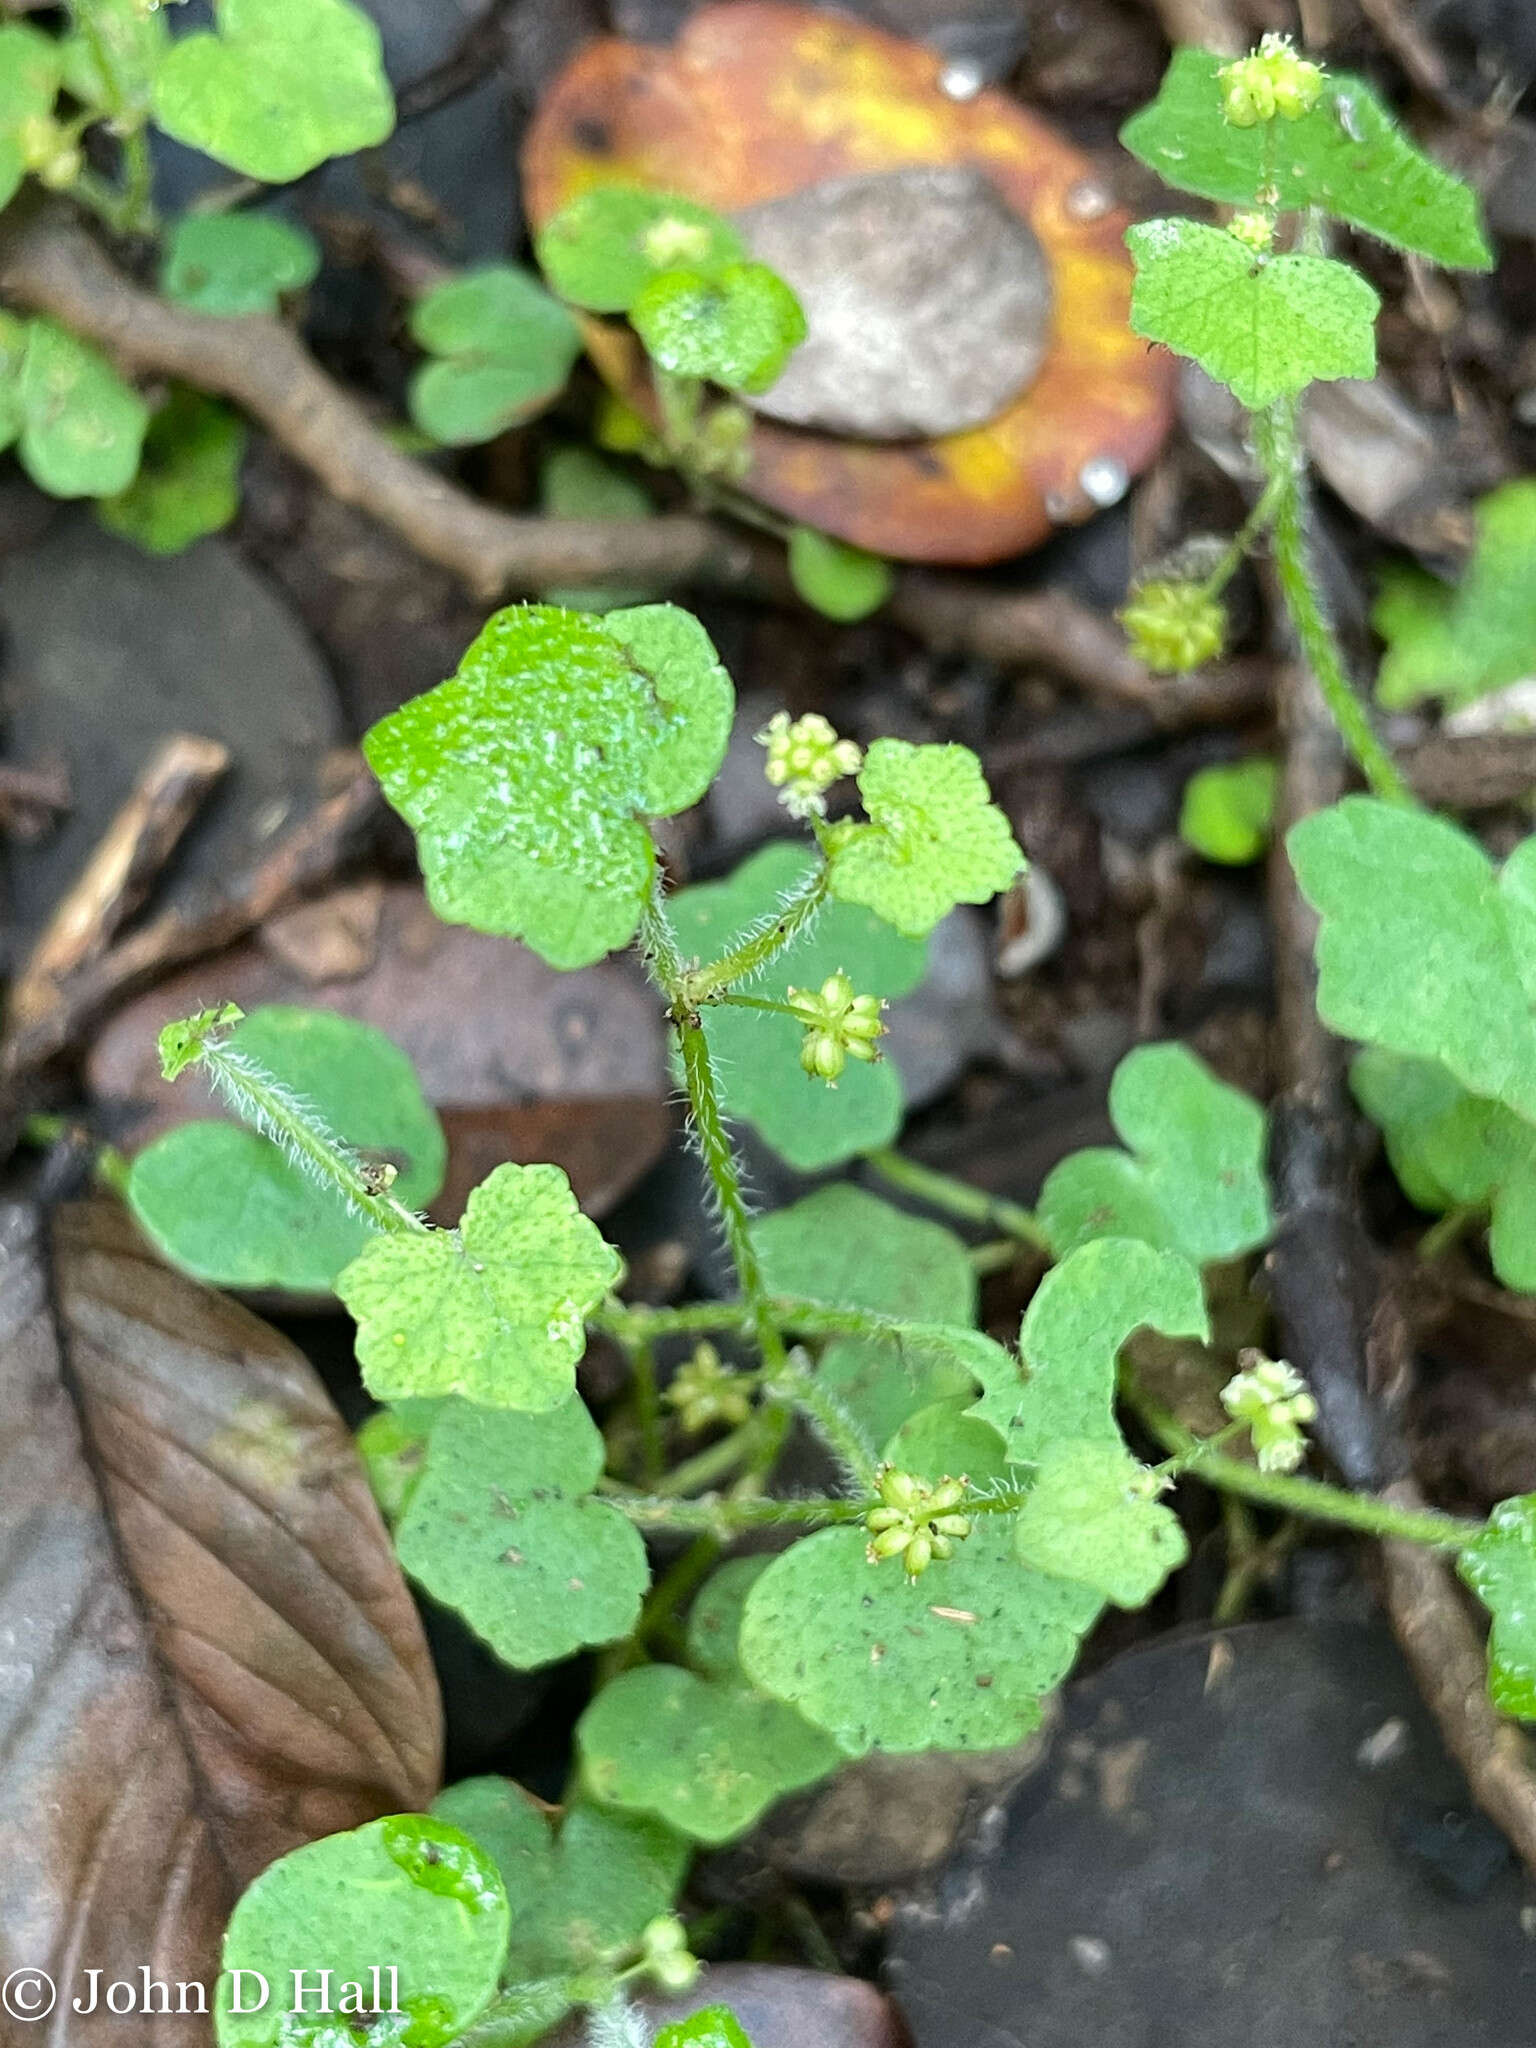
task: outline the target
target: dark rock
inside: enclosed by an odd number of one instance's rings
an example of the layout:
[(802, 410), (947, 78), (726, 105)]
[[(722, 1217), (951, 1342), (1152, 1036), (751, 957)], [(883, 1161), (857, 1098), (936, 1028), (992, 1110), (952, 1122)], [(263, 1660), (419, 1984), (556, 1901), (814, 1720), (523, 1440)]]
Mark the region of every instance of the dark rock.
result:
[[(859, 1980), (805, 1969), (753, 1964), (722, 1964), (706, 1969), (693, 1991), (678, 1999), (642, 1998), (635, 2001), (655, 2026), (674, 2023), (711, 2006), (725, 2005), (735, 2013), (754, 2048), (911, 2048), (898, 2013), (874, 1987)], [(586, 2038), (582, 2021), (572, 2019), (548, 2038), (547, 2048), (580, 2048)]]
[(742, 211), (735, 218), (753, 254), (792, 283), (805, 309), (810, 332), (770, 391), (750, 402), (769, 417), (871, 439), (902, 439), (955, 432), (990, 419), (1033, 379), (1050, 341), (1052, 296), (1048, 264), (1033, 231), (975, 170), (921, 167), (830, 181)]
[(208, 537), (179, 557), (154, 559), (100, 528), (87, 510), (58, 516), (37, 541), (0, 558), (0, 615), (6, 630), (3, 693), (8, 713), (8, 753), (18, 761), (60, 760), (67, 768), (74, 806), (57, 831), (13, 855), (13, 906), (21, 942), (30, 939), (90, 854), (156, 743), (172, 731), (192, 732), (225, 742), (235, 763), (170, 872), (178, 882), (213, 881), (237, 873), (313, 800), (320, 757), (342, 737), (340, 714), (327, 673), (305, 634), (280, 601), (223, 540)]
[(931, 1896), (898, 1912), (889, 1979), (922, 2048), (1028, 2041), (1030, 2048), (1232, 2048), (1302, 2048), (1503, 2048), (1526, 2037), (1536, 1980), (1536, 1948), (1521, 1928), (1522, 1883), (1506, 1858), (1495, 1858), (1384, 1626), (1282, 1622), (1173, 1642), (1126, 1657), (1065, 1695), (1065, 1723), (1044, 1770), (1025, 1785), (994, 1848), (952, 1864)]

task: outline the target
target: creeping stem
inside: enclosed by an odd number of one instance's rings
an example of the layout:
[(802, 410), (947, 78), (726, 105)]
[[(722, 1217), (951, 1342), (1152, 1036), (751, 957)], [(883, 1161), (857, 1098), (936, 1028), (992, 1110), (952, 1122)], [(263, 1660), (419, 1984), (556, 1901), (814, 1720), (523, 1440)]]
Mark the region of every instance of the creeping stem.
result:
[(734, 983), (755, 976), (805, 929), (818, 913), (827, 895), (829, 871), (823, 862), (787, 898), (772, 921), (712, 964), (684, 972), (677, 994), (694, 1007), (713, 1000)]

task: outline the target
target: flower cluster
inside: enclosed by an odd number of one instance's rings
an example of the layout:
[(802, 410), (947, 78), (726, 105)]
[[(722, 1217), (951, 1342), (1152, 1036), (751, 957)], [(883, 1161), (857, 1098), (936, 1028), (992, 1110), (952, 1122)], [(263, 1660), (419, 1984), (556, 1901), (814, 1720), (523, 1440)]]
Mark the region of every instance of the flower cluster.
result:
[(882, 998), (856, 994), (849, 976), (839, 970), (824, 981), (819, 990), (788, 988), (785, 1001), (804, 1027), (805, 1034), (800, 1053), (800, 1064), (807, 1074), (834, 1086), (850, 1057), (866, 1063), (878, 1059), (877, 1041), (884, 1033)]
[(751, 1393), (741, 1376), (723, 1364), (716, 1346), (704, 1340), (697, 1345), (691, 1357), (678, 1367), (663, 1396), (676, 1413), (683, 1429), (693, 1435), (713, 1426), (735, 1427), (746, 1421), (751, 1411)]
[(868, 1512), (864, 1524), (871, 1537), (865, 1553), (871, 1564), (901, 1554), (908, 1579), (917, 1579), (935, 1558), (942, 1560), (952, 1555), (955, 1544), (971, 1534), (971, 1518), (956, 1511), (965, 1499), (967, 1480), (946, 1477), (933, 1486), (892, 1466), (881, 1466), (875, 1483), (882, 1505)]
[(862, 750), (853, 742), (840, 738), (826, 717), (814, 712), (792, 721), (787, 712), (777, 712), (756, 738), (768, 750), (764, 773), (769, 783), (782, 792), (780, 800), (791, 815), (799, 818), (824, 815), (826, 790), (835, 782), (858, 771), (862, 763)]
[(1292, 1471), (1301, 1463), (1307, 1447), (1303, 1427), (1316, 1419), (1317, 1405), (1300, 1375), (1286, 1361), (1272, 1361), (1253, 1351), (1241, 1355), (1252, 1361), (1222, 1389), (1221, 1402), (1233, 1419), (1248, 1424), (1259, 1468), (1266, 1471)]
[(1225, 645), (1227, 621), (1224, 605), (1200, 584), (1172, 577), (1156, 578), (1136, 585), (1118, 615), (1134, 653), (1155, 673), (1184, 673), (1219, 655)]
[(1288, 36), (1268, 32), (1255, 51), (1222, 67), (1218, 72), (1224, 117), (1230, 125), (1246, 129), (1272, 121), (1277, 115), (1294, 121), (1312, 110), (1321, 95), (1324, 78), (1322, 68), (1297, 54)]
[(1275, 231), (1273, 219), (1264, 213), (1254, 212), (1239, 212), (1227, 222), (1228, 232), (1258, 255), (1267, 254), (1273, 246)]
[(689, 1950), (687, 1932), (681, 1920), (674, 1915), (668, 1914), (652, 1919), (642, 1932), (639, 1968), (665, 1990), (679, 1994), (690, 1989), (699, 1976), (702, 1966)]

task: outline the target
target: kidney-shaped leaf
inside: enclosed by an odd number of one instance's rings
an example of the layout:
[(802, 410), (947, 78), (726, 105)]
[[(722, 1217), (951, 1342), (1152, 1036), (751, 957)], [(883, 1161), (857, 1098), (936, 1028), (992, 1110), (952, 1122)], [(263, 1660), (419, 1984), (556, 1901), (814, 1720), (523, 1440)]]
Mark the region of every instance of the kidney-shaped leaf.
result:
[(1526, 1495), (1496, 1505), (1485, 1527), (1458, 1558), (1459, 1574), (1490, 1610), (1493, 1620), (1488, 1649), (1490, 1697), (1501, 1710), (1523, 1720), (1536, 1720), (1536, 1496)]
[(960, 745), (915, 745), (892, 738), (873, 742), (858, 780), (869, 823), (836, 827), (830, 869), (831, 894), (845, 902), (864, 905), (904, 934), (922, 938), (959, 903), (983, 903), (1010, 885), (1025, 863), (1004, 814), (993, 804), (976, 755)]
[(216, 33), (196, 32), (181, 37), (159, 67), (154, 83), (154, 117), (167, 134), (251, 177), (278, 184), (297, 179), (328, 158), (380, 144), (394, 128), (394, 101), (384, 70), (380, 33), (365, 11), (350, 0), (215, 0)]
[(723, 759), (733, 704), (732, 687), (702, 627), (689, 614), (669, 605), (643, 606), (594, 617), (532, 604), (493, 615), (452, 678), (378, 723), (364, 746), (392, 804), (414, 828), (433, 907), (447, 920), (520, 937), (557, 968), (585, 966), (632, 939), (654, 868), (654, 851), (643, 818), (683, 810), (704, 793)]
[[(8, 1683), (0, 1695), (0, 1970), (50, 1969), (64, 1987), (81, 1961), (131, 1982), (146, 1960), (161, 1977), (213, 1982), (220, 1931), (239, 1891), (272, 1861), (313, 1836), (426, 1802), (437, 1781), (441, 1735), (436, 1686), (419, 1626), (345, 1430), (299, 1352), (240, 1307), (174, 1274), (147, 1255), (120, 1210), (95, 1205), (61, 1212), (53, 1227), (51, 1269), (35, 1216), (12, 1206), (0, 1220), (0, 1636), (7, 1644)], [(177, 2023), (144, 2015), (112, 2019), (112, 2041), (129, 2048), (204, 2048), (207, 2022)]]

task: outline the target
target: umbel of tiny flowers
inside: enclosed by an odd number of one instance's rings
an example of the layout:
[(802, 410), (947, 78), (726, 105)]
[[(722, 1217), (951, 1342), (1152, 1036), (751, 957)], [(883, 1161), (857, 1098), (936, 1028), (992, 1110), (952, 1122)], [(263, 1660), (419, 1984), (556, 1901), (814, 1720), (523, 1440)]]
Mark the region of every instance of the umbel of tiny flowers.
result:
[(1295, 121), (1313, 109), (1321, 93), (1324, 76), (1322, 68), (1297, 54), (1288, 36), (1271, 32), (1264, 35), (1255, 51), (1222, 67), (1218, 73), (1224, 117), (1229, 124), (1246, 129), (1272, 121), (1277, 115)]
[(1227, 223), (1228, 232), (1259, 255), (1267, 254), (1273, 246), (1275, 231), (1274, 222), (1268, 215), (1256, 212), (1238, 212)]
[(751, 1411), (750, 1391), (740, 1376), (724, 1365), (716, 1347), (706, 1340), (698, 1343), (691, 1357), (680, 1365), (665, 1391), (664, 1400), (673, 1408), (683, 1429), (692, 1435), (714, 1426), (735, 1427), (745, 1422)]
[(971, 1531), (971, 1517), (956, 1512), (965, 1497), (967, 1480), (946, 1477), (935, 1484), (926, 1483), (909, 1473), (885, 1464), (876, 1474), (876, 1488), (881, 1504), (864, 1517), (870, 1538), (865, 1555), (872, 1564), (900, 1554), (908, 1579), (917, 1579), (934, 1559), (946, 1560)]
[(799, 1058), (806, 1074), (834, 1086), (850, 1057), (868, 1063), (880, 1058), (877, 1042), (886, 1029), (882, 1020), (883, 998), (856, 994), (848, 976), (840, 969), (824, 981), (819, 990), (788, 988), (785, 1002), (805, 1028)]
[(1235, 1420), (1247, 1424), (1261, 1471), (1293, 1471), (1303, 1460), (1306, 1450), (1304, 1427), (1315, 1420), (1318, 1406), (1302, 1378), (1288, 1362), (1271, 1360), (1252, 1350), (1239, 1354), (1245, 1365), (1221, 1391), (1222, 1404)]
[(1179, 577), (1154, 578), (1134, 586), (1118, 617), (1134, 653), (1155, 673), (1184, 673), (1219, 655), (1225, 645), (1227, 621), (1224, 605), (1202, 585)]
[(787, 712), (779, 711), (755, 737), (766, 749), (765, 777), (781, 793), (780, 800), (789, 813), (798, 819), (825, 814), (825, 793), (836, 781), (857, 773), (862, 763), (862, 750), (853, 742), (839, 737), (828, 720), (819, 713), (811, 713), (792, 721)]

